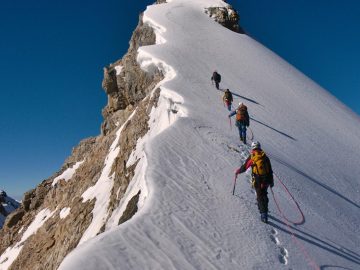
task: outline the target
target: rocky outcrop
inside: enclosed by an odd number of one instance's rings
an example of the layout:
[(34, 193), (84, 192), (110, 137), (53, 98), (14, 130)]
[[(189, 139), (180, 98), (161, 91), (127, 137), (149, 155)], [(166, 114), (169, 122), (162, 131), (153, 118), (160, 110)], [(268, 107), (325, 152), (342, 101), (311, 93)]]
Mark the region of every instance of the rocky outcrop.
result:
[(134, 105), (143, 99), (149, 92), (164, 76), (160, 72), (152, 74), (143, 72), (136, 60), (137, 50), (140, 46), (145, 46), (155, 44), (156, 38), (152, 28), (142, 22), (142, 15), (140, 15), (139, 23), (134, 32), (131, 40), (129, 49), (126, 55), (119, 61), (104, 68), (104, 79), (102, 85), (108, 97), (108, 104), (102, 111), (105, 120), (102, 126), (102, 134), (105, 135), (115, 128), (115, 124), (119, 121), (119, 115), (116, 114), (117, 111), (126, 109), (130, 105)]
[(226, 6), (228, 7), (209, 7), (205, 12), (212, 18), (217, 22), (224, 26), (225, 27), (235, 32), (243, 34), (245, 33), (243, 29), (240, 27), (239, 22), (239, 15), (235, 9), (230, 5)]

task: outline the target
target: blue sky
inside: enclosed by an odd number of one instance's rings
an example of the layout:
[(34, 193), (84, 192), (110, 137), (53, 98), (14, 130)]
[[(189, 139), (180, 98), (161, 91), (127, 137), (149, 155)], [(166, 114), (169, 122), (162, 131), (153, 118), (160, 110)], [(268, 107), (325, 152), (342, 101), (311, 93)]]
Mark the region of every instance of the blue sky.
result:
[[(32, 188), (58, 170), (73, 148), (82, 138), (99, 135), (102, 118), (101, 110), (106, 103), (106, 96), (101, 87), (104, 66), (121, 58), (128, 48), (128, 42), (138, 20), (138, 14), (149, 4), (155, 1), (108, 0), (100, 1), (57, 1), (39, 0), (35, 1), (16, 0), (0, 2), (0, 79), (1, 83), (0, 116), (0, 189), (4, 189), (13, 196), (20, 197), (23, 192)], [(250, 0), (236, 1), (228, 1), (240, 12), (241, 24), (250, 35), (281, 56), (332, 93), (360, 115), (360, 78), (359, 74), (360, 52), (360, 37), (358, 27), (360, 23), (360, 3), (355, 0), (342, 1), (338, 0), (275, 0)]]

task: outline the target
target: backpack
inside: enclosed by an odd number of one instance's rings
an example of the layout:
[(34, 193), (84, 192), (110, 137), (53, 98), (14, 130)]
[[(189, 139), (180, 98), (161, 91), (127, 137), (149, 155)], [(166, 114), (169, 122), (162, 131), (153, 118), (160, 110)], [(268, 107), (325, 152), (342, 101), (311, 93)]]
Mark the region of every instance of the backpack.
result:
[(236, 121), (246, 121), (247, 109), (248, 108), (244, 105), (243, 105), (239, 107), (236, 114)]
[(252, 167), (252, 171), (253, 175), (259, 176), (262, 177), (270, 176), (271, 172), (271, 167), (270, 162), (264, 151), (260, 150), (258, 151), (254, 151), (251, 153)]
[(225, 100), (230, 101), (232, 101), (232, 96), (230, 91), (226, 91), (224, 95), (225, 99)]

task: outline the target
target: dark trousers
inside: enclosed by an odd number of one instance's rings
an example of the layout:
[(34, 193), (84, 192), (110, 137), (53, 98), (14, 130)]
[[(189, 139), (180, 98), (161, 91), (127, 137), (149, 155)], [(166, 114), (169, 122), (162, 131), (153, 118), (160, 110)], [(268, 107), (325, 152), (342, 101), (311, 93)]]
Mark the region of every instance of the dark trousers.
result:
[(258, 208), (261, 214), (262, 213), (268, 213), (268, 204), (269, 200), (267, 194), (268, 194), (267, 189), (268, 188), (267, 186), (263, 188), (259, 187), (255, 187), (257, 198)]
[(215, 85), (218, 90), (219, 90), (219, 82), (217, 81), (215, 81)]

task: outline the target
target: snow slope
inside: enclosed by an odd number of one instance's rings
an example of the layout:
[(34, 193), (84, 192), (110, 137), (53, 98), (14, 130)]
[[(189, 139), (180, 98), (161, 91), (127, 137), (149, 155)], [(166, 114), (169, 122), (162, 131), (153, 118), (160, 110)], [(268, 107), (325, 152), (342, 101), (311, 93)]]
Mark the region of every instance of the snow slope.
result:
[[(173, 0), (166, 4), (148, 6), (143, 20), (155, 28), (157, 36), (157, 45), (140, 48), (138, 60), (146, 70), (151, 71), (154, 65), (166, 71), (166, 79), (160, 83), (162, 91), (159, 106), (152, 113), (155, 123), (151, 122), (150, 136), (144, 137), (136, 151), (144, 153), (136, 175), (137, 181), (130, 188), (128, 199), (139, 190), (146, 189), (142, 198), (139, 212), (129, 221), (119, 226), (109, 225), (106, 232), (83, 243), (67, 256), (59, 269), (283, 269), (360, 269), (360, 214), (360, 165), (360, 119), (331, 95), (273, 53), (249, 37), (232, 32), (219, 25), (205, 14), (204, 7), (227, 5), (219, 0)], [(222, 92), (215, 89), (209, 81), (214, 68), (222, 75), (221, 88), (229, 88), (235, 95), (235, 103), (242, 101), (247, 105), (252, 119), (250, 123), (255, 139), (260, 141), (271, 159), (275, 174), (275, 198), (282, 212), (278, 213), (274, 199), (269, 193), (270, 225), (260, 223), (254, 194), (249, 183), (249, 172), (238, 178), (235, 195), (231, 195), (234, 171), (247, 156), (248, 146), (240, 145), (236, 129), (229, 127), (228, 114), (221, 101)], [(295, 200), (291, 199), (287, 189)], [(296, 223), (289, 223), (286, 218)]]

